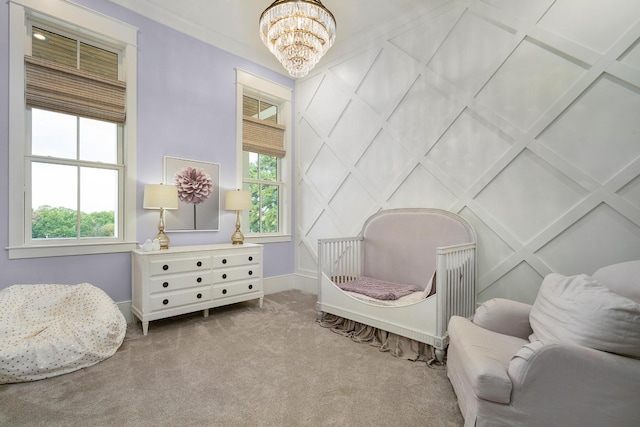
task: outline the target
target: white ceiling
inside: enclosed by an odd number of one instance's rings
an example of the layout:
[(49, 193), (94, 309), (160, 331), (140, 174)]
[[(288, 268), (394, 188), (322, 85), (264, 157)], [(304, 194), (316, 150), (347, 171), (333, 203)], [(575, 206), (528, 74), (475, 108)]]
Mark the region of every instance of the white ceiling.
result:
[[(111, 0), (112, 2), (187, 34), (276, 71), (287, 74), (262, 43), (258, 34), (258, 22), (261, 12), (271, 4), (272, 0)], [(391, 29), (422, 15), (452, 0), (324, 0), (323, 4), (333, 13), (337, 22), (337, 37), (336, 42), (324, 61), (337, 57), (341, 53), (384, 34)]]

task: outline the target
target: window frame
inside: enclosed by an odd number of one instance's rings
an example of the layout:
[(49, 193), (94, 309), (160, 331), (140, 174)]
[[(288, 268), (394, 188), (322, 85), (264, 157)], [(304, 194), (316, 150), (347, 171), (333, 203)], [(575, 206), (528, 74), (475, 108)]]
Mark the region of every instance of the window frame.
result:
[[(242, 188), (249, 191), (249, 187), (253, 185), (258, 185), (261, 193), (263, 186), (274, 186), (278, 187), (278, 227), (280, 230), (282, 223), (282, 211), (281, 206), (283, 203), (283, 199), (282, 192), (284, 188), (284, 182), (282, 176), (282, 158), (276, 158), (276, 179), (271, 181), (258, 178), (245, 177), (244, 174), (250, 166), (250, 152), (258, 156), (258, 170), (260, 170), (260, 156), (264, 156), (265, 154), (243, 151), (242, 153), (243, 159), (243, 169)], [(264, 236), (281, 234), (279, 233), (252, 233), (249, 228), (250, 224), (250, 211), (242, 211), (242, 223), (245, 227), (244, 233), (250, 235), (257, 235)], [(258, 215), (262, 218), (261, 214)], [(263, 206), (262, 202), (260, 206)]]
[[(9, 243), (8, 250), (10, 259), (127, 252), (136, 248), (136, 181), (137, 87), (137, 28), (128, 24), (78, 5), (60, 0), (14, 0), (9, 3), (9, 46), (9, 164)], [(25, 75), (24, 54), (30, 52), (30, 27), (33, 23), (65, 30), (81, 39), (95, 40), (115, 48), (121, 53), (119, 60), (119, 77), (127, 82), (126, 99), (127, 121), (122, 127), (123, 141), (122, 161), (123, 171), (121, 178), (123, 182), (119, 196), (122, 227), (122, 235), (113, 239), (80, 241), (34, 242), (27, 238), (27, 223), (31, 217), (26, 199), (26, 186), (30, 184), (30, 177), (25, 174), (29, 169), (27, 155), (30, 151), (27, 126), (30, 122), (29, 116), (30, 112), (25, 103)]]
[[(236, 107), (236, 133), (237, 137), (236, 148), (236, 188), (243, 188), (244, 176), (243, 133), (242, 129), (243, 117), (243, 96), (245, 95), (263, 100), (278, 106), (278, 123), (285, 126), (284, 141), (286, 156), (278, 159), (278, 167), (280, 187), (279, 202), (279, 233), (253, 233), (242, 231), (245, 235), (245, 241), (259, 243), (287, 242), (292, 240), (291, 229), (291, 218), (292, 182), (291, 165), (292, 147), (291, 143), (292, 111), (292, 96), (291, 89), (248, 72), (240, 69), (236, 69)], [(248, 225), (248, 212), (243, 212), (243, 229)]]
[[(25, 138), (25, 154), (24, 158), (26, 183), (24, 192), (25, 196), (24, 203), (25, 224), (32, 220), (32, 213), (35, 208), (32, 204), (33, 186), (32, 179), (33, 164), (40, 164), (70, 166), (80, 169), (85, 168), (97, 170), (117, 171), (118, 181), (117, 209), (115, 213), (116, 225), (115, 229), (116, 237), (80, 237), (80, 224), (81, 218), (78, 214), (77, 222), (78, 228), (76, 237), (67, 239), (53, 238), (49, 240), (33, 239), (33, 228), (24, 226), (24, 241), (27, 246), (41, 245), (45, 246), (56, 246), (62, 244), (87, 244), (114, 243), (119, 242), (124, 234), (124, 211), (123, 194), (125, 169), (123, 159), (124, 138), (123, 134), (124, 126), (117, 123), (117, 151), (115, 163), (105, 163), (94, 160), (75, 159), (34, 154), (32, 147), (33, 140), (30, 135)], [(26, 133), (28, 136), (32, 127), (33, 107), (27, 107), (26, 117), (27, 121), (27, 128)], [(78, 146), (80, 137), (79, 116), (66, 114), (76, 119), (76, 149), (80, 150)], [(81, 172), (77, 169), (78, 179), (78, 190), (82, 187)], [(80, 202), (76, 209), (79, 214), (82, 206)]]

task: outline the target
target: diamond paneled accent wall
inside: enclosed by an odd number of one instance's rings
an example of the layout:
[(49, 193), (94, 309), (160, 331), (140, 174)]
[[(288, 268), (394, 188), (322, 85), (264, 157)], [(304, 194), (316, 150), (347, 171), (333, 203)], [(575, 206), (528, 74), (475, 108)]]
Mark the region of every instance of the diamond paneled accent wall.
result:
[(395, 31), (330, 58), (296, 86), (297, 274), (316, 277), (317, 238), (358, 235), (365, 220), (380, 209), (411, 207), (435, 207), (459, 213), (473, 224), (478, 234), (478, 301), (502, 297), (533, 303), (543, 277), (552, 271), (564, 274), (592, 273), (601, 266), (640, 258), (640, 2), (636, 0), (466, 0), (441, 2), (425, 15), (407, 18)]

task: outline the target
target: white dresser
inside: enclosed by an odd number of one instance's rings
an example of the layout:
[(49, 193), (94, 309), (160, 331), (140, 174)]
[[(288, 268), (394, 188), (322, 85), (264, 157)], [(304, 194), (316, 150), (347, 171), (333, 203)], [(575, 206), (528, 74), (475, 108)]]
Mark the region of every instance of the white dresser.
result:
[(263, 249), (262, 245), (246, 243), (242, 245), (226, 244), (172, 247), (167, 250), (147, 252), (135, 249), (132, 253), (132, 312), (134, 319), (139, 319), (142, 323), (143, 334), (147, 336), (149, 321), (201, 310), (206, 318), (211, 308), (259, 298), (261, 308), (264, 295), (262, 276), (262, 263)]

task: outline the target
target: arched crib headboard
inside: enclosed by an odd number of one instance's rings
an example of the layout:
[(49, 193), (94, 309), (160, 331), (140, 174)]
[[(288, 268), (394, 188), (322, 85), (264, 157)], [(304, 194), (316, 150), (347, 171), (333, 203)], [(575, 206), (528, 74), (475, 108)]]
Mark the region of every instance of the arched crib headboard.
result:
[(363, 275), (391, 282), (414, 284), (424, 289), (436, 269), (436, 248), (476, 242), (475, 232), (468, 222), (460, 216), (446, 210), (423, 208), (405, 208), (380, 211), (368, 219), (364, 225), (361, 234), (364, 238), (363, 243)]

